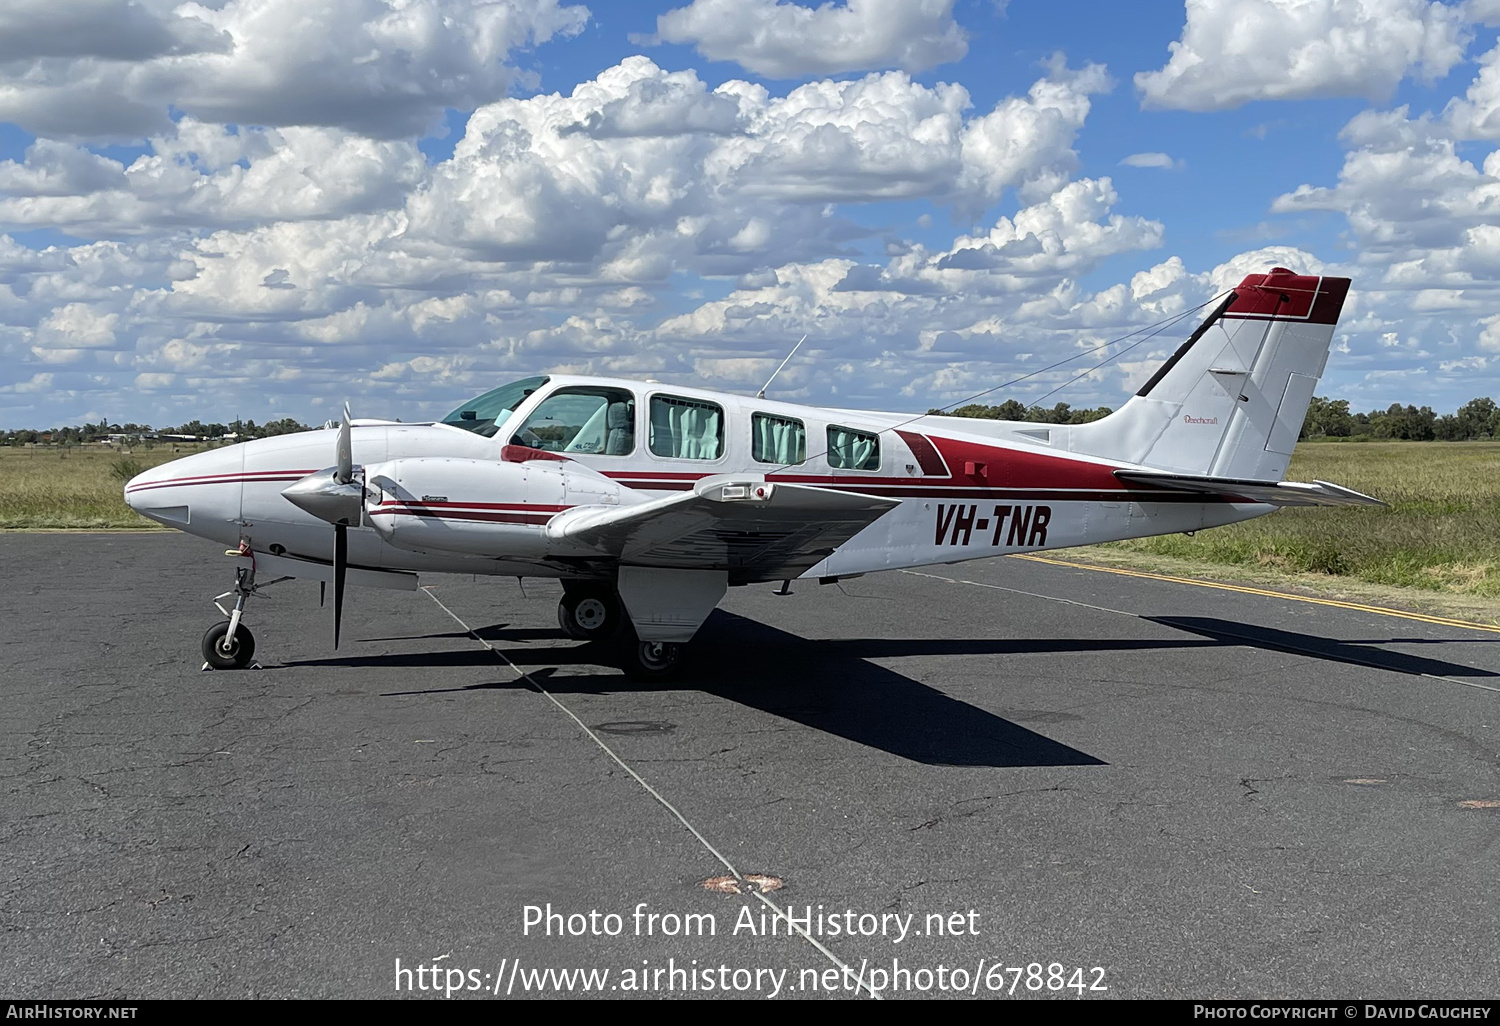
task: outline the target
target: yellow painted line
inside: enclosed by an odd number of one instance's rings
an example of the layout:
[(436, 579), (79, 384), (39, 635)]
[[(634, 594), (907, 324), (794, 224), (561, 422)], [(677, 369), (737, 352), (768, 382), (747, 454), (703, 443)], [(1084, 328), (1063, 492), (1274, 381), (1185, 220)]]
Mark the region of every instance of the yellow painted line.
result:
[(1114, 567), (1055, 559), (1027, 554), (1014, 554), (1012, 558), (1018, 558), (1061, 567), (1081, 569), (1254, 595), (1277, 598), (1407, 619), (1433, 624), (1500, 634), (1500, 626), (1491, 625), (1382, 607), (1262, 589), (1246, 586), (1199, 580)]

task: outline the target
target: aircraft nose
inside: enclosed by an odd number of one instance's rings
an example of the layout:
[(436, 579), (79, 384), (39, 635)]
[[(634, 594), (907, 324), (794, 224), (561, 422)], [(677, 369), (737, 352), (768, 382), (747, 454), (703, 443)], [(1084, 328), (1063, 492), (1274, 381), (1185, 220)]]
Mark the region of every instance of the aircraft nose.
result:
[(169, 465), (162, 465), (142, 472), (133, 477), (124, 485), (123, 492), (124, 501), (133, 511), (142, 512), (154, 502), (149, 494), (171, 478), (165, 471)]
[(243, 471), (243, 446), (232, 447), (195, 454), (154, 467), (132, 478), (124, 487), (124, 501), (137, 513), (169, 526), (183, 528), (195, 521), (229, 523), (239, 519)]

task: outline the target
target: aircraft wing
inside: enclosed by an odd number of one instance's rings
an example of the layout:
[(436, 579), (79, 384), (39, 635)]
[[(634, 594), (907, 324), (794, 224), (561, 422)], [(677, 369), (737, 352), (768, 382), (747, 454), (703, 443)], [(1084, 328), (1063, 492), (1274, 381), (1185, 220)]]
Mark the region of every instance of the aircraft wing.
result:
[(630, 566), (726, 570), (733, 584), (796, 578), (896, 505), (896, 501), (848, 492), (766, 481), (760, 478), (727, 476), (703, 479), (690, 492), (626, 507), (588, 506), (561, 512), (545, 525), (548, 539), (573, 541), (583, 555), (608, 556)]
[(1386, 506), (1383, 501), (1326, 481), (1302, 482), (1260, 482), (1144, 471), (1116, 470), (1115, 476), (1125, 481), (1156, 486), (1174, 490), (1197, 492), (1251, 502), (1285, 506)]

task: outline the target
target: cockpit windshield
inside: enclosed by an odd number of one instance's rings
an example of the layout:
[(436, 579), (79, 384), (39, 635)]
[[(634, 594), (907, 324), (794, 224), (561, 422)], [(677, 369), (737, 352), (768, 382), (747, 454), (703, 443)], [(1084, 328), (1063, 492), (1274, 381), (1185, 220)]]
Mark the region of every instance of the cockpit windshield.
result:
[(443, 424), (475, 432), (486, 437), (494, 436), (505, 418), (530, 395), (547, 383), (548, 377), (538, 376), (515, 381), (492, 390), (466, 402), (442, 419)]

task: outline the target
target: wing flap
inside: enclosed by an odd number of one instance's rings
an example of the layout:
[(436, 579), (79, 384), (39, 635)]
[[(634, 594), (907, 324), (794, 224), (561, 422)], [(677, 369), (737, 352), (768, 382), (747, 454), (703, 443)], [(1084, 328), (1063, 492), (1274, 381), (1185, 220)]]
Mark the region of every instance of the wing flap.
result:
[(1173, 490), (1196, 492), (1255, 503), (1264, 503), (1280, 506), (1386, 506), (1383, 501), (1342, 486), (1319, 480), (1312, 482), (1262, 482), (1117, 469), (1115, 476), (1128, 482), (1149, 485)]
[(714, 477), (698, 482), (691, 492), (627, 507), (581, 507), (560, 513), (545, 526), (549, 541), (567, 541), (593, 555), (611, 556), (630, 566), (727, 570), (733, 583), (776, 580), (800, 576), (899, 502), (855, 493), (739, 477)]

